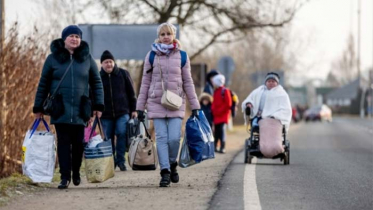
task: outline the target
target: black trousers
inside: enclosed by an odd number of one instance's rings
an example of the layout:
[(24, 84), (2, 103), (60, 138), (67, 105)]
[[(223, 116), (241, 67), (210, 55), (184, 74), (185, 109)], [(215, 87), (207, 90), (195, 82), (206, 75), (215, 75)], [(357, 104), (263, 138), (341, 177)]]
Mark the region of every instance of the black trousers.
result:
[(64, 179), (71, 180), (71, 170), (73, 173), (73, 177), (81, 177), (79, 171), (81, 166), (83, 153), (84, 149), (83, 143), (84, 135), (84, 126), (82, 125), (58, 124), (55, 124), (55, 128), (57, 133), (57, 150), (61, 176), (61, 180)]
[(222, 151), (225, 147), (225, 140), (226, 136), (225, 131), (226, 124), (224, 123), (220, 123), (222, 124), (215, 124), (215, 130), (214, 134), (215, 142), (215, 150), (217, 150), (217, 144), (220, 139), (220, 151)]

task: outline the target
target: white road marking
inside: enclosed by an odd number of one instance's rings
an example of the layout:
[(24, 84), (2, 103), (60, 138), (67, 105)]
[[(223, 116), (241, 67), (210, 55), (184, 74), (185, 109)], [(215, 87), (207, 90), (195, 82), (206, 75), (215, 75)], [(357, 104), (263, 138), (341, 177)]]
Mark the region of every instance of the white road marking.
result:
[(255, 172), (257, 159), (253, 157), (252, 162), (252, 164), (245, 164), (244, 183), (244, 209), (247, 210), (261, 210), (261, 207), (257, 188), (256, 177)]

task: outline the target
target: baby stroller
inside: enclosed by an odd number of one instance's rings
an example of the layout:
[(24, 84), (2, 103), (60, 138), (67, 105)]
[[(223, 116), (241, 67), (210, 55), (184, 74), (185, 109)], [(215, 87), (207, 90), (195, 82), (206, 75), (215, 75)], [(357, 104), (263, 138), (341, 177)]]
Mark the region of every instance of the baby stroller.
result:
[[(252, 159), (254, 156), (258, 158), (265, 158), (261, 152), (259, 146), (259, 127), (252, 127), (252, 122), (253, 121), (249, 120), (249, 123), (247, 123), (247, 131), (250, 135), (250, 137), (245, 140), (245, 147), (244, 162), (247, 163), (251, 164), (252, 163)], [(290, 143), (288, 139), (286, 137), (286, 130), (284, 124), (283, 126), (282, 133), (282, 137), (283, 141), (282, 143), (284, 146), (284, 152), (277, 155), (272, 158), (272, 159), (276, 159), (280, 158), (280, 161), (283, 161), (284, 165), (289, 165), (290, 163)], [(250, 119), (250, 110), (251, 111), (249, 107), (245, 108), (246, 119)]]

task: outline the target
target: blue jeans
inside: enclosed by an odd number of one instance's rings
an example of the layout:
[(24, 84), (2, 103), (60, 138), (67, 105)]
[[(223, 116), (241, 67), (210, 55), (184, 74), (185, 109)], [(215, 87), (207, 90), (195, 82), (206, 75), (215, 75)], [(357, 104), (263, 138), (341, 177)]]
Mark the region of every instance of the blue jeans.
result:
[(157, 150), (159, 162), (161, 170), (166, 169), (170, 170), (170, 164), (176, 162), (179, 150), (181, 137), (181, 133), (182, 119), (180, 118), (160, 118), (156, 119), (153, 119), (153, 122), (155, 130)]
[[(114, 157), (114, 161), (116, 165), (120, 164), (125, 163), (126, 140), (126, 131), (127, 123), (129, 120), (129, 116), (130, 115), (126, 114), (114, 119), (101, 119), (102, 125), (106, 136), (111, 139), (112, 143)], [(116, 136), (116, 144), (115, 146), (114, 136)]]

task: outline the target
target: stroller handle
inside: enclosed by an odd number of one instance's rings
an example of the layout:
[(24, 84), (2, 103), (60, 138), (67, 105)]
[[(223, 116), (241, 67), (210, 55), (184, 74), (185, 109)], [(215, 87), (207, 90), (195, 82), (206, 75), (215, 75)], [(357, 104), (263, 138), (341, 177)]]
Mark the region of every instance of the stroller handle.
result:
[(251, 108), (250, 107), (246, 107), (245, 110), (245, 115), (250, 116), (251, 114)]

